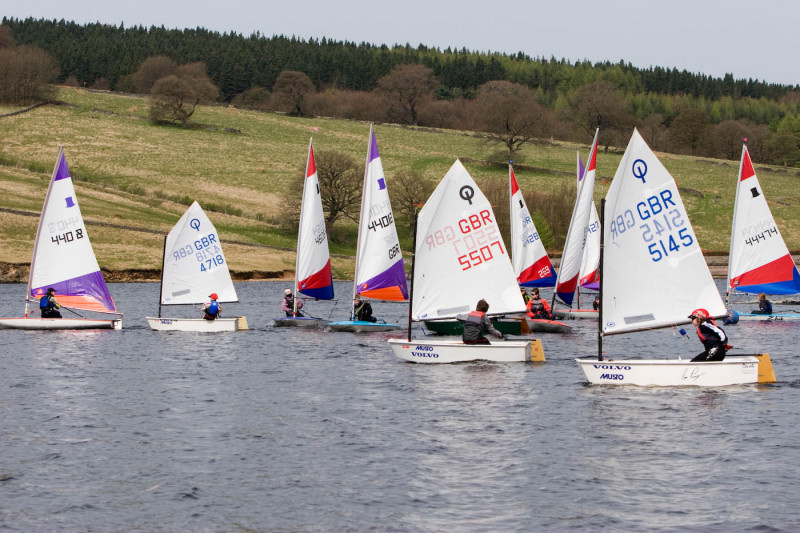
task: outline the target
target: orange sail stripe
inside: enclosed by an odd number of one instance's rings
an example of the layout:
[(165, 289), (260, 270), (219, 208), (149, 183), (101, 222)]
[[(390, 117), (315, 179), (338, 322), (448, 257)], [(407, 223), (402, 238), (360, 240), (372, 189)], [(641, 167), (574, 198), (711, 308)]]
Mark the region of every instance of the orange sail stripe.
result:
[(405, 301), (406, 299), (399, 287), (395, 286), (387, 287), (371, 290), (360, 291), (359, 294), (363, 297), (392, 301)]
[(61, 306), (90, 311), (104, 312), (108, 314), (109, 310), (98, 300), (91, 296), (69, 296), (56, 294), (55, 296), (56, 300)]

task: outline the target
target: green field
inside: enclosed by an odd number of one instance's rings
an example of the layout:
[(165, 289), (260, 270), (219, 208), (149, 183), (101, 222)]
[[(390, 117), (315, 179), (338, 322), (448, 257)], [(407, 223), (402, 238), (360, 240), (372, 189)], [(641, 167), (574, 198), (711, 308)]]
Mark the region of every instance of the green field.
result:
[[(19, 115), (0, 118), (0, 206), (2, 263), (29, 263), (38, 218), (19, 212), (39, 213), (59, 147), (63, 145), (99, 263), (106, 270), (160, 269), (162, 239), (193, 199), (199, 201), (217, 227), (223, 242), (242, 243), (226, 245), (226, 255), (234, 272), (290, 273), (294, 267), (295, 232), (280, 225), (287, 217), (284, 199), (294, 180), (304, 167), (309, 139), (313, 133), (315, 149), (349, 152), (359, 163), (365, 159), (369, 124), (355, 121), (295, 117), (216, 106), (199, 107), (192, 120), (199, 127), (188, 129), (150, 124), (147, 98), (61, 87), (59, 96), (64, 105), (47, 105)], [(468, 132), (378, 124), (375, 129), (388, 182), (394, 173), (408, 167), (437, 182), (458, 157), (477, 180), (507, 181), (507, 170), (495, 148)], [(661, 160), (677, 181), (703, 250), (727, 253), (738, 162), (659, 154)], [(589, 145), (545, 141), (526, 146), (517, 157), (516, 174), (523, 190), (559, 190), (564, 183), (573, 184), (576, 148), (585, 156)], [(759, 179), (790, 250), (800, 250), (798, 171), (756, 164)], [(352, 277), (354, 246), (355, 227), (344, 223), (332, 233), (338, 238), (331, 244), (335, 277), (343, 280)], [(598, 154), (596, 198), (600, 200), (616, 170), (624, 146)], [(402, 246), (410, 248), (407, 232), (401, 231)], [(15, 110), (0, 107), (0, 114)]]

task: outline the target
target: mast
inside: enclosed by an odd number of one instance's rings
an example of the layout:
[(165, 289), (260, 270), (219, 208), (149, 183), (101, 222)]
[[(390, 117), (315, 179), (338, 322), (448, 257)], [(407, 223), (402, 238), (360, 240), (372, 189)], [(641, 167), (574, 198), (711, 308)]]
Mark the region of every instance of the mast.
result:
[(366, 194), (368, 185), (368, 178), (370, 158), (372, 149), (373, 135), (373, 125), (371, 122), (370, 127), (368, 146), (365, 161), (365, 168), (362, 189), (362, 194), (358, 228), (356, 258), (354, 271), (353, 290), (351, 302), (351, 319), (355, 321), (355, 299), (358, 293), (359, 266), (361, 261), (361, 255), (363, 251), (361, 248), (362, 228), (365, 217), (365, 208), (368, 209), (365, 205)]
[(293, 286), (293, 316), (297, 316), (297, 292), (298, 282), (297, 275), (299, 268), (301, 244), (304, 226), (303, 210), (305, 206), (306, 188), (308, 180), (308, 171), (310, 160), (312, 156), (312, 146), (313, 137), (309, 139), (309, 144), (306, 167), (304, 172), (303, 189), (303, 193), (301, 199), (301, 206), (300, 221), (298, 227), (298, 231), (297, 248), (295, 270), (295, 276)]
[(417, 229), (418, 210), (415, 208), (414, 217), (412, 247), (412, 260), (410, 272), (411, 280), (411, 288), (409, 291), (409, 308), (408, 313), (407, 336), (408, 343), (411, 339), (412, 310), (413, 306), (413, 297), (415, 285), (415, 281), (414, 277), (416, 253)]
[(164, 244), (162, 256), (161, 282), (159, 300), (159, 306), (158, 317), (161, 318), (162, 316), (163, 287), (164, 285), (164, 273), (166, 258), (166, 250), (168, 235), (165, 235), (164, 240)]
[(603, 349), (602, 342), (603, 336), (602, 332), (603, 316), (603, 283), (604, 278), (603, 273), (604, 247), (604, 230), (605, 226), (604, 222), (605, 212), (605, 205), (606, 201), (604, 197), (601, 201), (600, 225), (601, 229), (600, 246), (600, 257), (598, 269), (600, 279), (599, 282), (599, 292), (600, 304), (598, 310), (598, 361), (603, 361), (602, 350)]

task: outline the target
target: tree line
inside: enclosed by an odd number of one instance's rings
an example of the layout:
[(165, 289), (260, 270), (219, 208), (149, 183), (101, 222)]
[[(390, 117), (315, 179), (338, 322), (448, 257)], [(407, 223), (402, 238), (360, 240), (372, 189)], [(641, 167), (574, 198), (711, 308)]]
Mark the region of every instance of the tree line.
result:
[[(0, 34), (0, 100), (21, 102), (48, 97), (46, 87), (37, 94), (29, 81), (47, 79), (65, 84), (152, 95), (151, 115), (154, 120), (187, 124), (197, 103), (219, 101), (253, 109), (479, 131), (498, 146), (498, 159), (513, 158), (522, 146), (539, 137), (587, 142), (599, 126), (604, 147), (623, 145), (635, 125), (655, 150), (732, 159), (737, 158), (744, 136), (757, 162), (800, 166), (800, 87), (733, 78), (731, 74), (718, 78), (660, 67), (638, 68), (623, 62), (592, 63), (530, 57), (524, 53), (500, 54), (404, 45), (391, 46), (328, 40), (213, 32), (202, 28), (179, 30), (94, 24), (81, 25), (67, 21), (3, 18)], [(29, 82), (25, 88), (10, 83), (23, 65), (37, 65), (36, 76), (16, 76)]]

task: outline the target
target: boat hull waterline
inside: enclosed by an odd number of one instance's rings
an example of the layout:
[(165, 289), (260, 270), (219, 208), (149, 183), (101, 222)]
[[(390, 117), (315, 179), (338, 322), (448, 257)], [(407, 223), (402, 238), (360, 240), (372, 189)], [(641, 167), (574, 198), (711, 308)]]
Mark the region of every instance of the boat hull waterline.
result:
[(327, 323), (326, 328), (331, 331), (360, 333), (367, 332), (391, 331), (400, 329), (403, 327), (397, 324), (383, 323), (377, 323), (365, 321), (339, 321)]
[(651, 359), (647, 360), (627, 359), (598, 361), (597, 359), (575, 359), (590, 384), (597, 385), (678, 386), (721, 386), (773, 382), (775, 379), (768, 353), (759, 355), (727, 356), (723, 361), (707, 362), (692, 362), (688, 360), (659, 360)]
[(110, 319), (56, 318), (20, 317), (18, 318), (6, 318), (0, 319), (0, 329), (43, 330), (68, 330), (91, 329), (109, 329), (118, 330), (122, 329), (122, 319)]
[(800, 314), (791, 313), (775, 314), (768, 314), (746, 313), (738, 312), (738, 320), (741, 321), (800, 321)]
[(389, 343), (395, 355), (402, 360), (409, 362), (432, 364), (452, 363), (476, 361), (507, 362), (545, 362), (541, 341), (537, 339), (526, 341), (498, 341), (492, 344), (484, 345), (467, 345), (460, 341), (449, 340), (423, 340), (389, 339)]
[(171, 318), (145, 317), (152, 330), (157, 331), (178, 331), (201, 332), (224, 332), (243, 331), (248, 329), (246, 318), (242, 317), (223, 318), (218, 318), (214, 320), (206, 320), (202, 318)]
[(274, 327), (290, 327), (313, 328), (324, 328), (330, 321), (325, 319), (310, 317), (283, 317), (271, 320)]

